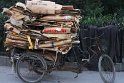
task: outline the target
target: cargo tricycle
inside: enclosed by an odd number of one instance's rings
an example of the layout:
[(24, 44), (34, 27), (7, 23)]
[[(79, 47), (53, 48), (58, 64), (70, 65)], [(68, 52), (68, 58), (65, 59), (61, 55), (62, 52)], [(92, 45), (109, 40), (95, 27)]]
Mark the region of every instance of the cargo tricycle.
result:
[[(13, 66), (15, 63), (15, 70), (19, 78), (25, 82), (30, 83), (35, 83), (40, 82), (45, 75), (47, 75), (53, 71), (71, 71), (77, 73), (77, 74), (76, 78), (80, 72), (81, 73), (83, 71), (83, 67), (88, 63), (90, 63), (90, 60), (94, 58), (95, 56), (99, 57), (98, 63), (94, 65), (98, 65), (98, 67), (99, 73), (102, 79), (105, 83), (113, 83), (115, 79), (115, 69), (114, 64), (111, 58), (111, 57), (108, 56), (101, 47), (100, 43), (99, 45), (100, 38), (103, 34), (102, 35), (94, 37), (94, 38), (89, 37), (85, 37), (82, 39), (87, 40), (85, 39), (95, 40), (95, 43), (89, 47), (87, 51), (85, 51), (81, 50), (80, 45), (80, 41), (77, 39), (72, 41), (72, 48), (66, 53), (62, 53), (54, 48), (45, 48), (38, 50), (21, 50), (18, 48), (13, 48), (11, 51), (11, 59), (13, 63)], [(55, 55), (50, 55), (53, 53)], [(89, 53), (92, 52), (92, 55)], [(95, 51), (94, 49), (95, 47)]]

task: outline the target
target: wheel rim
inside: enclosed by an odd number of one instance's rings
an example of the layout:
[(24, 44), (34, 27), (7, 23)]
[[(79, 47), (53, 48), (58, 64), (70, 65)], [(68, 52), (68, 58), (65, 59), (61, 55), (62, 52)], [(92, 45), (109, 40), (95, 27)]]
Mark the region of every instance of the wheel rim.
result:
[(105, 83), (113, 83), (115, 79), (115, 68), (113, 62), (109, 56), (105, 55), (101, 57), (100, 56), (99, 65), (99, 69), (100, 75), (102, 79)]
[(25, 55), (21, 57), (18, 62), (18, 74), (20, 78), (24, 81), (34, 83), (40, 81), (43, 77), (45, 73), (46, 69), (45, 65), (41, 59), (35, 55), (27, 56), (29, 55)]

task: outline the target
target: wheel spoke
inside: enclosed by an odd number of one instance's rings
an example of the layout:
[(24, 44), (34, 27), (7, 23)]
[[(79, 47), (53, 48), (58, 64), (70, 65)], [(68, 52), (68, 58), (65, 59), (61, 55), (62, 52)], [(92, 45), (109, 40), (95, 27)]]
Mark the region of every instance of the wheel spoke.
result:
[(20, 58), (17, 63), (17, 73), (20, 78), (21, 79), (26, 82), (33, 83), (40, 81), (44, 75), (46, 71), (47, 67), (46, 63), (43, 63), (46, 61), (42, 61), (45, 59), (41, 58), (41, 54), (40, 57), (38, 54), (34, 53), (27, 53), (22, 56)]
[(105, 83), (112, 83), (115, 79), (115, 74), (114, 65), (110, 57), (106, 55), (104, 55), (100, 57), (98, 66), (99, 68), (100, 75), (102, 79)]

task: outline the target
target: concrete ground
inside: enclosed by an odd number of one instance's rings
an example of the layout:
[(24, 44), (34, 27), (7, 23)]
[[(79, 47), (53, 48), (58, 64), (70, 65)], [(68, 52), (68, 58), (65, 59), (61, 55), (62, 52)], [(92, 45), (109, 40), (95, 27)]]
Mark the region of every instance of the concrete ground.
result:
[[(77, 78), (74, 78), (76, 74), (77, 73), (74, 73), (66, 71), (55, 71), (45, 77), (41, 82), (42, 83), (103, 83), (103, 82), (100, 77), (98, 72), (92, 71), (84, 71), (80, 74), (79, 75)], [(11, 67), (5, 66), (0, 66), (0, 83), (23, 83), (18, 77), (12, 70)], [(117, 72), (116, 74), (116, 78), (115, 83), (124, 83), (124, 72)]]
[[(76, 73), (74, 73), (66, 71), (55, 71), (50, 74), (44, 77), (42, 81), (40, 82), (43, 83), (76, 83), (74, 82), (79, 83), (103, 83), (103, 82), (100, 77), (99, 72), (91, 71), (84, 71), (80, 74), (79, 74), (77, 78), (73, 78), (76, 76)], [(0, 83), (23, 83), (18, 77), (16, 73), (12, 71), (11, 65), (10, 63), (10, 59), (9, 59), (6, 57), (1, 57), (0, 55)], [(116, 78), (115, 83), (124, 83), (124, 72), (116, 72)]]

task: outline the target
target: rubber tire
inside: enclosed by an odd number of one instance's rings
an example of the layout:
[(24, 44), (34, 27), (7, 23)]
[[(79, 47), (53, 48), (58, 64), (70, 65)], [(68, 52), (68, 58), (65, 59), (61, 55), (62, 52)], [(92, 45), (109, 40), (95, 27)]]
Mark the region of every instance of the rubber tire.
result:
[(28, 53), (24, 53), (19, 59), (16, 64), (17, 65), (16, 68), (17, 74), (19, 78), (23, 81), (27, 83), (37, 83), (41, 81), (44, 76), (46, 72), (37, 80), (35, 81), (28, 81), (24, 79), (23, 78), (20, 74), (19, 71), (19, 63), (21, 59), (25, 57), (25, 55), (31, 56), (34, 55), (38, 57), (42, 62), (42, 63), (45, 67), (45, 71), (47, 71), (47, 66), (46, 62), (42, 56), (43, 55), (36, 54), (38, 53), (29, 52)]
[[(106, 83), (114, 83), (115, 79), (115, 75), (116, 77), (115, 72), (115, 68), (114, 64), (112, 60), (108, 55), (104, 54), (99, 58), (98, 67), (100, 76), (102, 80)], [(101, 63), (103, 59), (104, 58), (108, 58), (108, 60), (110, 60), (111, 65), (112, 63), (113, 72), (113, 76), (110, 82), (105, 79), (102, 73), (102, 69), (101, 64), (103, 63)]]

